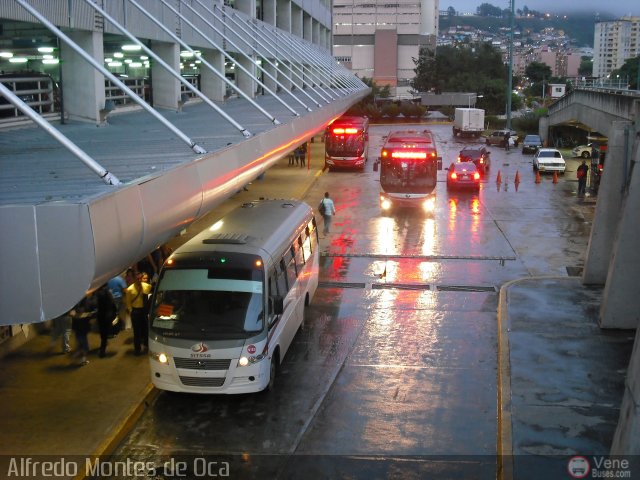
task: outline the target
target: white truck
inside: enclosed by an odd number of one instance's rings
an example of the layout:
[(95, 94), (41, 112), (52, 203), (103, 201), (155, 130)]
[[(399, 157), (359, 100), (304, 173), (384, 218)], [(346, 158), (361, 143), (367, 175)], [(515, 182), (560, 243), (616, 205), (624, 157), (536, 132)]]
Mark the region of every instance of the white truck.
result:
[(484, 120), (485, 112), (483, 109), (469, 108), (456, 108), (453, 126), (453, 136), (469, 136), (478, 137), (484, 132)]

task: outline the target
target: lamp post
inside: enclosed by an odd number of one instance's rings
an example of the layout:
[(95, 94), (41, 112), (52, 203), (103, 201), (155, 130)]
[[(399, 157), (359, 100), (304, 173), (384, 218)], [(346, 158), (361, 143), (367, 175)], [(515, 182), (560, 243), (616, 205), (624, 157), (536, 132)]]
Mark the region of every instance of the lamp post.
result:
[(509, 47), (509, 59), (508, 80), (507, 101), (506, 124), (506, 128), (510, 130), (511, 128), (511, 109), (512, 101), (513, 63), (513, 42), (514, 20), (514, 8), (515, 0), (510, 0), (510, 24)]

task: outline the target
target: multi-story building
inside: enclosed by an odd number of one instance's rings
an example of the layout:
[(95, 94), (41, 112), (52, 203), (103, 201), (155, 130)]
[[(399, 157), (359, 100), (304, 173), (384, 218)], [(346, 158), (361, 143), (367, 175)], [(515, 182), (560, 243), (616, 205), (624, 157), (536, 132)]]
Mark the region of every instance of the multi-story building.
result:
[(627, 16), (613, 21), (595, 23), (594, 41), (593, 76), (597, 78), (604, 79), (614, 70), (620, 68), (626, 60), (640, 55), (640, 16)]
[(410, 81), (415, 76), (413, 59), (418, 57), (421, 46), (435, 49), (439, 19), (438, 0), (396, 0), (392, 2), (377, 0), (335, 0), (333, 6), (333, 41), (335, 58), (349, 68), (358, 76), (371, 78), (379, 85), (389, 85), (395, 95), (405, 95), (410, 89)]

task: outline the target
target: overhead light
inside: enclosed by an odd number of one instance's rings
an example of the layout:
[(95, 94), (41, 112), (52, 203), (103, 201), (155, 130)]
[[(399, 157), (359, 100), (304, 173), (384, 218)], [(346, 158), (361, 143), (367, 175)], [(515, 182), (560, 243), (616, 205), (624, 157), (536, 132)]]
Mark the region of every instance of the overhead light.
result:
[(197, 64), (201, 64), (202, 63), (201, 60), (196, 60), (195, 63)]
[(186, 58), (190, 58), (194, 56), (194, 54), (190, 51), (183, 51), (180, 53), (180, 57)]
[(108, 66), (113, 67), (118, 67), (122, 66), (122, 62), (116, 61), (112, 62), (110, 62), (109, 61)]
[(13, 57), (13, 53), (11, 52), (4, 51), (0, 52), (0, 57), (3, 58), (11, 58)]
[(125, 58), (124, 63), (131, 64), (133, 61), (130, 59), (126, 59)]
[(59, 63), (59, 59), (55, 58), (50, 58), (52, 59), (43, 59), (42, 62), (44, 64), (57, 64)]
[(139, 57), (141, 58), (139, 59), (144, 60), (148, 60), (149, 57), (144, 55), (143, 55)]
[(8, 60), (12, 63), (25, 63), (29, 60), (27, 58), (21, 57), (13, 57)]
[(109, 63), (113, 61), (113, 59), (111, 58), (106, 58), (104, 59), (105, 63)]
[(54, 49), (53, 47), (49, 47), (43, 46), (44, 47), (39, 47), (37, 48), (38, 52), (43, 53), (51, 53), (55, 50)]
[(44, 59), (53, 59), (54, 57), (55, 56), (48, 54), (46, 54), (41, 57)]
[(113, 55), (113, 57), (118, 58), (123, 58), (124, 56), (124, 54), (120, 52), (115, 52)]
[(136, 44), (125, 44), (127, 45), (122, 45), (121, 48), (124, 51), (137, 51), (141, 50), (141, 46)]
[(133, 68), (138, 68), (142, 67), (142, 63), (140, 62), (132, 62), (128, 65)]

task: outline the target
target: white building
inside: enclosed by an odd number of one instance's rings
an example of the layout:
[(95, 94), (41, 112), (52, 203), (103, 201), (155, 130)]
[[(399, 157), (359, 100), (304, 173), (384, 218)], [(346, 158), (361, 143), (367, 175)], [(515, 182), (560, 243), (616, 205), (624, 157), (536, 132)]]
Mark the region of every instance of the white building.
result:
[(335, 0), (333, 6), (333, 41), (335, 58), (349, 68), (358, 76), (372, 78), (379, 85), (390, 85), (393, 94), (401, 96), (409, 92), (411, 79), (415, 76), (413, 59), (418, 58), (420, 47), (425, 46), (435, 49), (439, 19), (438, 0), (396, 0), (392, 2), (377, 0)]
[(626, 60), (640, 55), (640, 16), (627, 16), (614, 21), (596, 23), (595, 27), (594, 38), (593, 76), (604, 80), (612, 71), (621, 67)]

